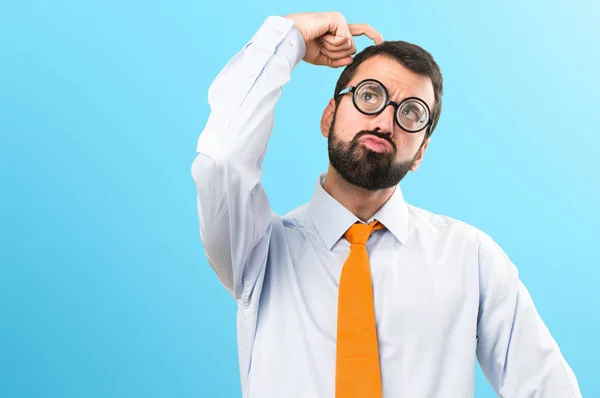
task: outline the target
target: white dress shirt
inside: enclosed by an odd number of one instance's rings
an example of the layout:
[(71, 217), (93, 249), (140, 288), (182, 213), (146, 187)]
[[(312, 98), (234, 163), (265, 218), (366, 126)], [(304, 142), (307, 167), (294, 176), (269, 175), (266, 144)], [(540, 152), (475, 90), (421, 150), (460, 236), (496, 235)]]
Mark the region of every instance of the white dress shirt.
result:
[[(191, 172), (196, 185), (200, 236), (209, 263), (238, 304), (237, 327), (241, 383), (243, 398), (334, 397), (336, 345), (337, 295), (340, 271), (349, 253), (349, 243), (342, 235), (358, 219), (322, 188), (324, 175), (319, 176), (310, 202), (282, 216), (274, 213), (261, 184), (262, 164), (273, 123), (274, 109), (284, 86), (307, 50), (303, 39), (290, 20), (270, 16), (247, 44), (225, 66), (207, 92), (211, 113), (199, 139)], [(494, 389), (502, 397), (533, 397), (556, 398), (581, 397), (575, 376), (541, 318), (525, 286), (519, 280), (517, 269), (499, 246), (485, 233), (463, 222), (406, 204), (400, 186), (374, 217), (387, 227), (374, 232), (367, 245), (371, 266), (384, 398), (473, 397), (476, 359)]]

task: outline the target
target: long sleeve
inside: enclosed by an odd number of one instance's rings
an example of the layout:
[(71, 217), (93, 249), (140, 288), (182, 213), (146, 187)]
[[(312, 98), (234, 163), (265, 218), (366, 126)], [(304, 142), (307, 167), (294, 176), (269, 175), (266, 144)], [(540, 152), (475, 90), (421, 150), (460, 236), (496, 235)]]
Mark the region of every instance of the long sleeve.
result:
[(500, 397), (513, 398), (562, 398), (581, 397), (577, 380), (573, 372), (537, 311), (528, 291), (519, 278), (517, 269), (499, 245), (485, 234), (480, 240), (479, 257), (480, 285), (480, 308), (477, 334), (478, 338), (477, 356), (482, 370), (493, 388)]
[(302, 36), (288, 19), (273, 16), (267, 18), (253, 37), (224, 67), (209, 88), (208, 95), (210, 114), (197, 143), (197, 155), (193, 162), (191, 171), (197, 192), (197, 205), (201, 238), (207, 259), (221, 282), (235, 299), (247, 304), (257, 282), (264, 274), (271, 229), (272, 212), (269, 201), (261, 184), (263, 160), (273, 125), (275, 106), (282, 92), (282, 88), (289, 80), (292, 71), (303, 57), (306, 49)]

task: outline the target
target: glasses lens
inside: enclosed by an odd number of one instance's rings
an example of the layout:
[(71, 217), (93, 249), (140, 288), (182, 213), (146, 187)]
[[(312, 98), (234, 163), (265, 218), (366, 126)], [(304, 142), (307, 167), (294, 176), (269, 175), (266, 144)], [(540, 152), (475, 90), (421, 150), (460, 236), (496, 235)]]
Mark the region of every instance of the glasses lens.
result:
[(360, 85), (355, 92), (355, 101), (360, 110), (366, 113), (375, 113), (379, 112), (386, 102), (385, 93), (381, 85), (373, 82), (367, 82)]
[(428, 121), (429, 117), (428, 112), (424, 104), (419, 101), (413, 100), (405, 102), (401, 107), (398, 108), (398, 121), (404, 129), (412, 131), (417, 131), (423, 128)]

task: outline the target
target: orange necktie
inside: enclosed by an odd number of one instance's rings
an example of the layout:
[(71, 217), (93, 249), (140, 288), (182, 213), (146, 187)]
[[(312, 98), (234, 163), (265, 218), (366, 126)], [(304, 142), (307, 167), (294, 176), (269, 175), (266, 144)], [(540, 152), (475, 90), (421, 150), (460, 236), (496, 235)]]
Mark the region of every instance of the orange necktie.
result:
[(373, 296), (369, 259), (366, 247), (366, 243), (373, 231), (384, 227), (380, 222), (374, 221), (369, 225), (357, 223), (351, 226), (345, 234), (346, 239), (350, 242), (350, 253), (343, 267), (339, 283), (338, 306), (336, 368), (336, 398), (382, 398), (382, 390)]

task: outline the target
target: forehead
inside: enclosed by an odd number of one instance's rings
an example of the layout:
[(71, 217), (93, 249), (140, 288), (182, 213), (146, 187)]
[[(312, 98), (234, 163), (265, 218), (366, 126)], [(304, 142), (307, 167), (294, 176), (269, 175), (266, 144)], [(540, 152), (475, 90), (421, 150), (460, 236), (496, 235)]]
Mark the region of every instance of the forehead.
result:
[(354, 77), (350, 80), (350, 85), (355, 85), (365, 79), (375, 79), (381, 82), (387, 89), (392, 100), (399, 101), (407, 97), (417, 97), (423, 99), (431, 109), (434, 104), (434, 95), (433, 86), (429, 77), (417, 74), (404, 66), (397, 61), (385, 56), (376, 56), (366, 60), (358, 67)]

